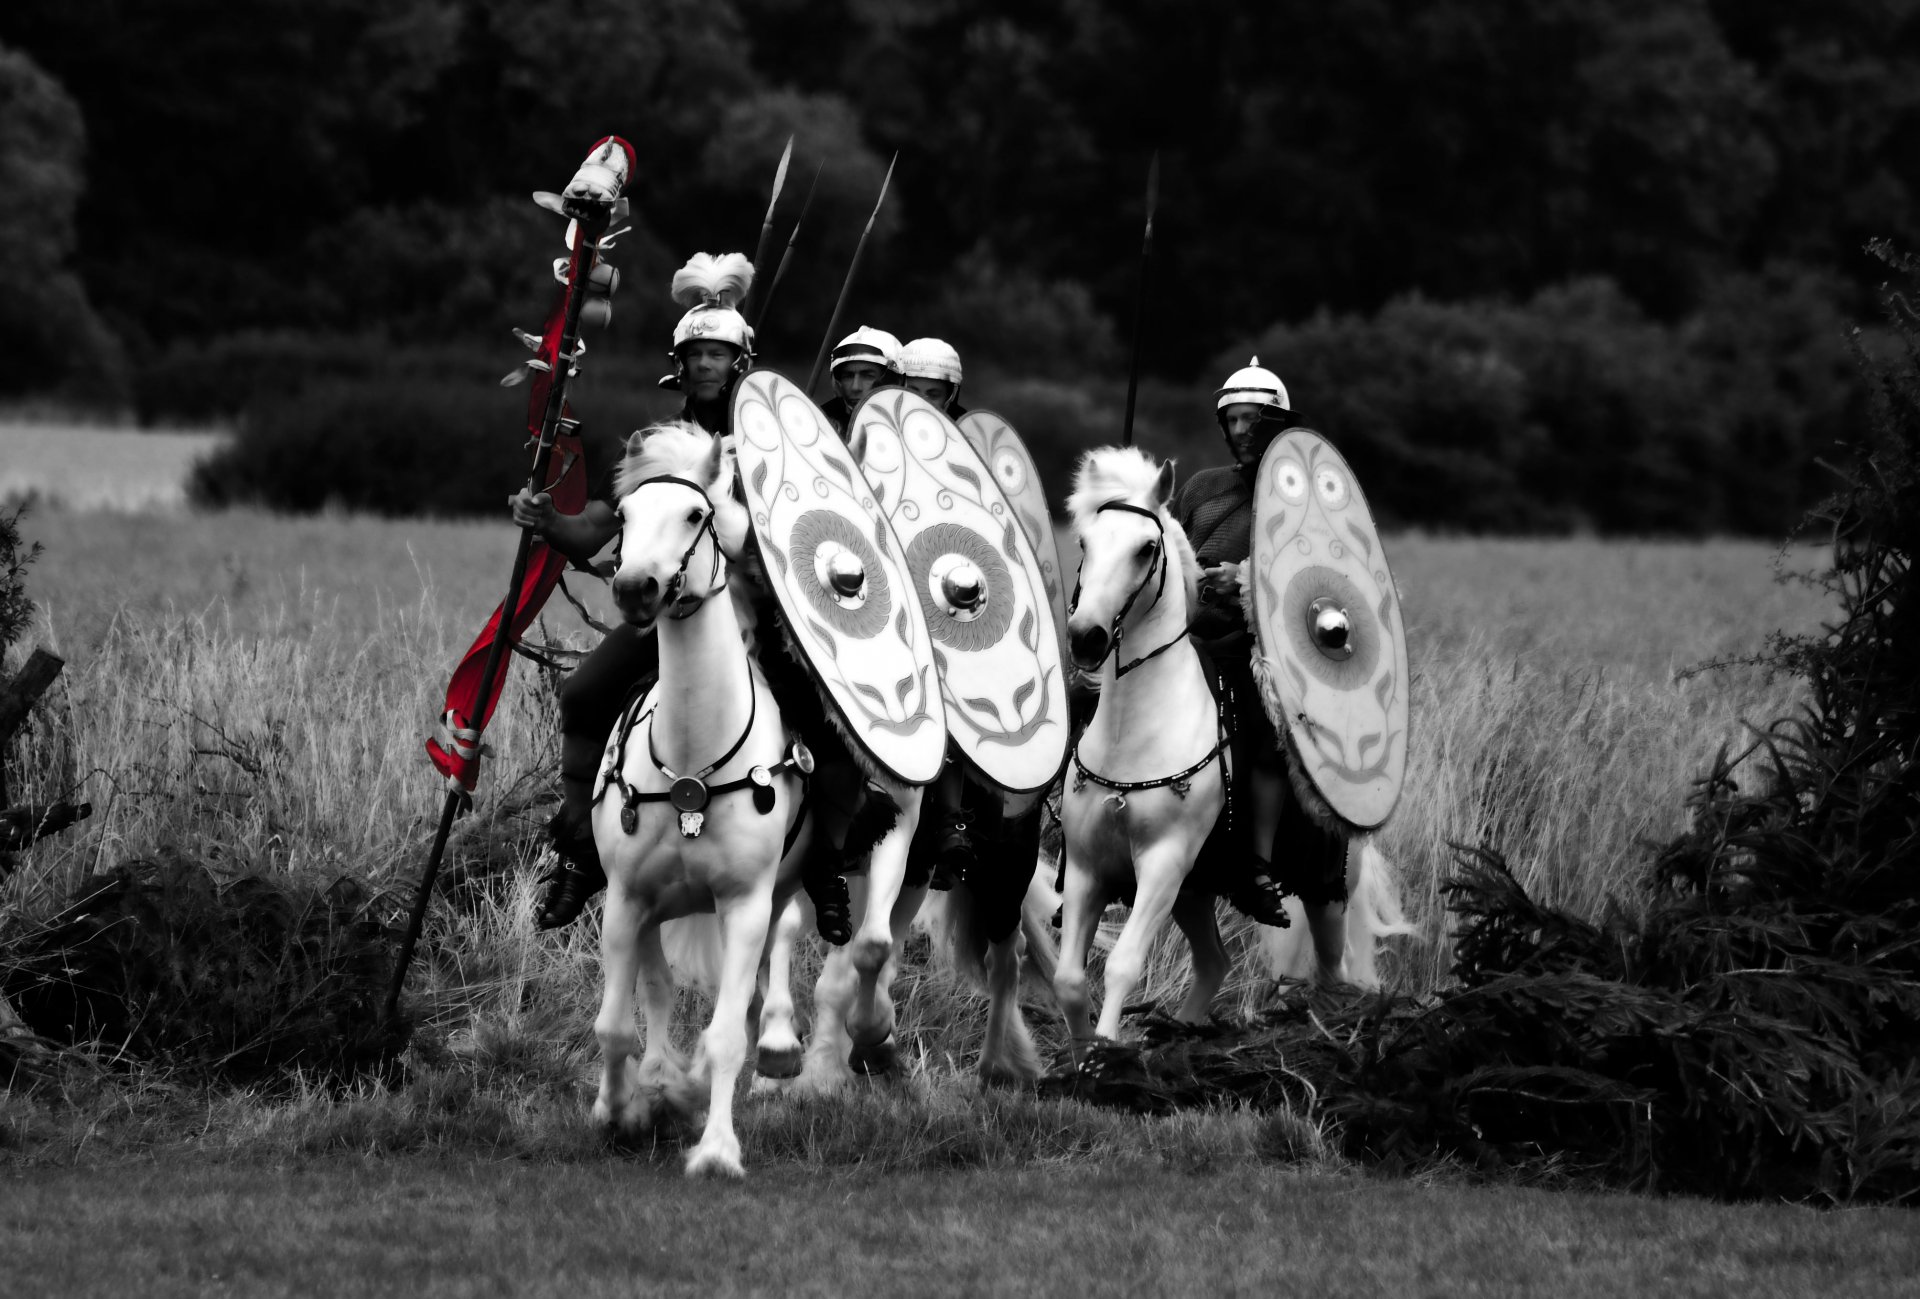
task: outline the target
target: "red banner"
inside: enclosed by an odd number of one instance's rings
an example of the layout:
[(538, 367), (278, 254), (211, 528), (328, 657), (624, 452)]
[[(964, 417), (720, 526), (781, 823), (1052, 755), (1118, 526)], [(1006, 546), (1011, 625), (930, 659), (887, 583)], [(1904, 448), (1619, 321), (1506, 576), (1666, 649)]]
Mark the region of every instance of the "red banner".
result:
[[(471, 791), (477, 782), (479, 738), (495, 709), (507, 676), (505, 659), (484, 702), (479, 698), (485, 663), (501, 626), (508, 601), (503, 601), (453, 672), (436, 735), (426, 741), (427, 754), (440, 773)], [(511, 601), (515, 609), (507, 630), (507, 650), (518, 641), (543, 607), (568, 564), (567, 558), (541, 541), (533, 541), (522, 586)], [(563, 433), (555, 437), (545, 486), (560, 514), (579, 514), (588, 502), (588, 479), (580, 437)], [(528, 428), (537, 443), (558, 357), (566, 300), (564, 292), (547, 323), (537, 358), (549, 368), (533, 368), (528, 405)]]

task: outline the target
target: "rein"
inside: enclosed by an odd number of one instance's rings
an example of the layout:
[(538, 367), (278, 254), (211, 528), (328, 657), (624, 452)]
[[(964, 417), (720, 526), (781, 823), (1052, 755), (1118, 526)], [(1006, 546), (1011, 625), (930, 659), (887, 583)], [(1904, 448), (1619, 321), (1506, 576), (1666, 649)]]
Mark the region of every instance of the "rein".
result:
[[(721, 571), (723, 553), (714, 523), (716, 509), (706, 488), (687, 479), (668, 474), (662, 474), (641, 481), (631, 490), (657, 483), (666, 483), (684, 486), (698, 493), (707, 506), (707, 512), (682, 557), (677, 569), (666, 585), (662, 598), (669, 611), (666, 616), (676, 621), (683, 620), (699, 609), (706, 601), (726, 587), (726, 580)], [(683, 596), (681, 592), (691, 560), (701, 541), (707, 535), (713, 539), (713, 560), (706, 591), (697, 596)]]
[[(1117, 656), (1125, 633), (1125, 620), (1149, 581), (1158, 573), (1158, 582), (1149, 609), (1157, 605), (1163, 594), (1169, 567), (1165, 525), (1158, 512), (1121, 500), (1113, 500), (1098, 506), (1095, 513), (1111, 510), (1137, 513), (1153, 522), (1159, 535), (1154, 563), (1136, 585), (1110, 624), (1110, 646), (1093, 670), (1098, 671), (1108, 658)], [(1164, 644), (1138, 658), (1116, 665), (1116, 678), (1121, 677), (1166, 652), (1191, 634), (1192, 623)], [(1082, 586), (1077, 575), (1075, 588), (1069, 604), (1069, 616), (1077, 607)]]
[[(1118, 811), (1126, 809), (1126, 793), (1168, 787), (1184, 800), (1190, 791), (1192, 778), (1219, 758), (1232, 739), (1223, 710), (1216, 700), (1218, 742), (1196, 762), (1172, 775), (1137, 781), (1118, 781), (1102, 776), (1087, 768), (1080, 756), (1077, 740), (1071, 752), (1075, 793), (1083, 790), (1089, 781), (1115, 791), (1108, 799)], [(1125, 619), (1157, 569), (1159, 580), (1148, 610), (1157, 605), (1164, 591), (1169, 562), (1165, 525), (1157, 511), (1117, 499), (1098, 506), (1095, 513), (1111, 510), (1135, 513), (1152, 520), (1159, 534), (1155, 564), (1143, 575), (1111, 623), (1111, 645), (1096, 667), (1103, 666), (1107, 658), (1117, 655), (1125, 630)], [(1190, 623), (1167, 642), (1141, 656), (1116, 666), (1116, 680), (1174, 647), (1191, 636), (1194, 624)], [(1069, 611), (1077, 606), (1081, 588), (1077, 580)]]

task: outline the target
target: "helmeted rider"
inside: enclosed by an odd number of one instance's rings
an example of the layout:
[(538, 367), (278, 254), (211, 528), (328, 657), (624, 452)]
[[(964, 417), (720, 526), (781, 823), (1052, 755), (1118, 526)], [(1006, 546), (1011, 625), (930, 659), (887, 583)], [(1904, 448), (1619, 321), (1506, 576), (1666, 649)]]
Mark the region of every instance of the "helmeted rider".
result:
[(898, 355), (902, 345), (895, 336), (885, 331), (862, 325), (835, 345), (828, 360), (836, 395), (820, 405), (823, 412), (844, 439), (853, 408), (872, 390), (899, 383)]
[[(658, 676), (658, 643), (652, 634), (623, 623), (617, 624), (571, 673), (559, 692), (562, 806), (548, 827), (557, 861), (536, 915), (539, 928), (559, 928), (571, 923), (606, 882), (592, 834), (593, 784), (609, 737), (635, 686)], [(712, 256), (700, 252), (675, 274), (671, 288), (675, 301), (689, 308), (673, 330), (673, 372), (662, 384), (682, 390), (686, 399), (679, 415), (720, 436), (729, 434), (733, 386), (751, 365), (753, 332), (737, 308), (752, 283), (753, 267), (742, 253)], [(579, 515), (558, 514), (549, 495), (522, 490), (508, 501), (515, 523), (532, 528), (574, 562), (585, 567), (618, 534), (620, 522), (611, 488), (612, 465), (589, 465), (592, 497)], [(851, 937), (851, 908), (845, 883), (836, 870), (811, 868), (802, 873), (823, 936), (840, 943)], [(802, 693), (812, 700), (810, 682), (795, 683), (792, 664), (779, 649), (761, 654), (763, 672), (783, 704)]]
[[(1253, 813), (1217, 830), (1203, 849), (1198, 865), (1211, 867), (1235, 907), (1264, 924), (1282, 923), (1284, 895), (1297, 895), (1304, 905), (1317, 951), (1341, 951), (1341, 942), (1321, 943), (1323, 928), (1343, 925), (1348, 888), (1347, 837), (1313, 822), (1287, 785), (1284, 754), (1251, 675), (1253, 640), (1241, 599), (1241, 565), (1249, 558), (1254, 520), (1255, 478), (1261, 457), (1273, 440), (1294, 422), (1288, 393), (1279, 376), (1254, 359), (1232, 374), (1215, 393), (1215, 416), (1234, 465), (1201, 470), (1183, 481), (1169, 507), (1191, 541), (1203, 571), (1192, 631), (1232, 712), (1235, 780), (1250, 797), (1239, 802)], [(1263, 862), (1255, 848), (1269, 843), (1271, 853)]]
[(925, 337), (912, 340), (900, 348), (898, 365), (904, 386), (926, 399), (957, 421), (968, 412), (957, 400), (964, 377), (961, 360), (956, 349), (941, 339)]

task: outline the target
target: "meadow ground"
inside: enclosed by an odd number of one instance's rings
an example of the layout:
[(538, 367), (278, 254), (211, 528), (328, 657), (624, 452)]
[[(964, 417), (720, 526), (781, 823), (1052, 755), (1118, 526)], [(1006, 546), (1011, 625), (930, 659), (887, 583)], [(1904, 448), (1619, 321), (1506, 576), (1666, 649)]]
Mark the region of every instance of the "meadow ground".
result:
[[(639, 1157), (608, 1153), (584, 1130), (599, 963), (591, 922), (557, 936), (531, 930), (533, 827), (544, 818), (554, 759), (551, 682), (520, 662), (489, 740), (496, 755), (449, 863), (457, 870), (511, 853), (493, 887), (437, 912), (411, 993), (423, 1018), (406, 1081), (280, 1095), (220, 1094), (77, 1063), (50, 1089), (0, 1100), (0, 1290), (181, 1292), (602, 1291), (648, 1276), (669, 1287), (1206, 1292), (1303, 1288), (1325, 1267), (1325, 1293), (1892, 1293), (1917, 1271), (1911, 1214), (1813, 1212), (1366, 1177), (1331, 1156), (1309, 1116), (1219, 1113), (1149, 1121), (1026, 1097), (980, 1098), (962, 1073), (979, 1039), (983, 1003), (916, 952), (900, 985), (908, 1080), (829, 1108), (770, 1098), (743, 1107), (747, 1187), (682, 1187), (671, 1150)], [(219, 515), (103, 515), (44, 510), (24, 525), (48, 549), (28, 578), (45, 611), (33, 637), (69, 659), (60, 690), (21, 753), (27, 798), (83, 790), (96, 816), (30, 853), (0, 889), (0, 913), (46, 916), (89, 870), (170, 850), (224, 872), (262, 870), (320, 882), (343, 870), (402, 887), (419, 871), (441, 790), (420, 750), (451, 666), (502, 589), (515, 537), (501, 524)], [(1771, 629), (1810, 630), (1827, 611), (1812, 591), (1773, 580), (1773, 548), (1758, 544), (1483, 541), (1401, 536), (1389, 543), (1412, 641), (1415, 734), (1406, 799), (1382, 837), (1421, 935), (1389, 953), (1392, 983), (1415, 992), (1442, 981), (1449, 961), (1440, 891), (1455, 842), (1495, 842), (1534, 891), (1586, 914), (1635, 905), (1648, 847), (1684, 825), (1686, 789), (1718, 747), (1793, 706), (1795, 687), (1748, 666), (1681, 677), (1684, 668), (1756, 652)], [(1220, 1008), (1231, 1015), (1262, 1005), (1274, 985), (1242, 958)], [(585, 646), (594, 638), (558, 599), (536, 639)], [(1147, 994), (1164, 998), (1184, 984), (1183, 954), (1169, 945), (1157, 958)], [(1025, 1001), (1045, 1046), (1059, 1044), (1057, 1013), (1037, 989)], [(883, 1244), (902, 1221), (920, 1228), (911, 1244)], [(1252, 934), (1236, 923), (1230, 939), (1244, 958)]]

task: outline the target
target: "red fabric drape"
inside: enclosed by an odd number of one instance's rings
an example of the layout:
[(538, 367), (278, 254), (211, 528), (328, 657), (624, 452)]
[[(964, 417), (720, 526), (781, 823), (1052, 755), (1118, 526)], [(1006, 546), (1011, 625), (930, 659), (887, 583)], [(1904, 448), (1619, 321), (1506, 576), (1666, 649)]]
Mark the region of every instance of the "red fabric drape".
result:
[[(462, 742), (455, 733), (462, 730), (483, 731), (501, 695), (509, 661), (504, 658), (486, 701), (478, 699), (484, 665), (501, 625), (509, 601), (515, 610), (507, 629), (507, 649), (524, 634), (551, 594), (568, 562), (564, 556), (537, 539), (531, 546), (526, 574), (517, 593), (498, 607), (453, 672), (442, 713), (439, 733), (426, 741), (427, 755), (442, 775), (472, 791), (478, 777), (477, 740)], [(578, 435), (558, 435), (555, 439), (545, 484), (559, 513), (579, 514), (588, 500), (588, 476)], [(534, 370), (528, 404), (528, 430), (537, 440), (551, 387), (553, 370)], [(566, 298), (564, 293), (547, 323), (538, 357), (550, 367), (557, 367)]]

